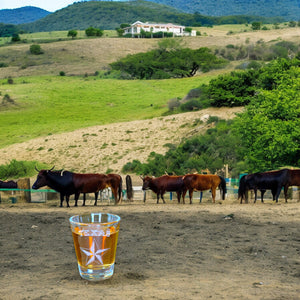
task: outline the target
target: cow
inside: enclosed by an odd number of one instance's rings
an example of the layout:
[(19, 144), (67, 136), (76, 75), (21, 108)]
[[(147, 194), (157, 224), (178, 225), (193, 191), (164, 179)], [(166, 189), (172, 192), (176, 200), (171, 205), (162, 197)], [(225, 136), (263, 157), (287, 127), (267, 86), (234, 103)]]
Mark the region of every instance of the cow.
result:
[(67, 207), (69, 207), (69, 196), (75, 194), (75, 205), (76, 207), (79, 197), (80, 193), (84, 193), (84, 198), (83, 207), (85, 204), (85, 193), (95, 193), (95, 201), (94, 205), (97, 205), (97, 200), (99, 191), (111, 186), (113, 194), (115, 198), (115, 205), (120, 201), (122, 189), (122, 179), (120, 175), (114, 174), (104, 175), (106, 174), (85, 174), (75, 173), (67, 171), (53, 171), (52, 172), (53, 168), (49, 170), (36, 170), (39, 172), (36, 180), (32, 187), (34, 189), (38, 189), (44, 186), (48, 186), (56, 191), (60, 193), (60, 207), (62, 207), (64, 198), (66, 197)]
[[(143, 181), (142, 191), (143, 189), (144, 191), (149, 189), (153, 191), (157, 196), (157, 203), (159, 203), (159, 200), (160, 196), (163, 201), (164, 204), (165, 202), (163, 195), (167, 192), (176, 192), (178, 201), (178, 203), (180, 203), (180, 199), (182, 194), (184, 185), (183, 184), (182, 176), (174, 176), (164, 175), (160, 177), (148, 177), (150, 176), (141, 177)], [(144, 199), (144, 203), (146, 201), (145, 197)]]

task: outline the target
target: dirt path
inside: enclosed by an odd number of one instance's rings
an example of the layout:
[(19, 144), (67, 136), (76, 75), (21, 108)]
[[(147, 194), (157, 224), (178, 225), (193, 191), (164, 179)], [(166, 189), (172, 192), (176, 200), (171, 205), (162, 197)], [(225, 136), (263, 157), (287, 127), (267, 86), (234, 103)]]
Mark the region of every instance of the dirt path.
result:
[[(68, 209), (55, 207), (57, 203), (0, 205), (1, 247), (0, 270), (1, 299), (82, 299), (83, 295), (87, 299), (243, 299), (251, 300), (262, 299), (300, 299), (300, 262), (299, 258), (300, 244), (299, 226), (300, 222), (300, 207), (298, 202), (276, 204), (270, 203), (252, 205), (227, 204), (226, 200), (221, 204), (214, 204), (207, 203), (190, 205), (141, 203), (135, 202), (128, 204), (81, 207)], [(91, 283), (83, 280), (79, 277), (68, 219), (72, 214), (103, 211), (119, 214), (122, 218), (114, 277), (107, 281), (98, 283)], [(233, 218), (225, 218), (228, 214), (233, 214)]]

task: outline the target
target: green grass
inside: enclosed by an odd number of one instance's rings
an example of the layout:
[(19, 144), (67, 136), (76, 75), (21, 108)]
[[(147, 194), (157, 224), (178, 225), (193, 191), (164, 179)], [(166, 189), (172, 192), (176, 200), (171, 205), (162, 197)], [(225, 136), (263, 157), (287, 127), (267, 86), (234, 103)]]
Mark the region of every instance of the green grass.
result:
[(199, 86), (203, 83), (208, 83), (210, 76), (179, 79), (146, 81), (102, 79), (94, 77), (78, 77), (44, 76), (34, 77), (14, 78), (14, 84), (8, 84), (6, 79), (0, 80), (0, 104), (3, 96), (7, 94), (15, 101), (15, 105), (4, 106), (0, 105), (0, 118), (1, 122), (0, 141), (0, 148), (37, 137), (50, 135), (95, 125), (99, 125), (157, 117), (168, 111), (167, 103), (169, 99), (177, 97), (184, 97), (190, 90)]
[[(65, 40), (72, 40), (72, 38), (68, 36), (68, 31), (53, 31), (49, 32), (45, 32), (29, 33), (20, 34), (21, 42), (18, 43), (41, 43), (58, 41)], [(116, 37), (118, 36), (116, 31), (114, 30), (104, 30), (104, 32), (102, 38), (105, 37)], [(0, 37), (0, 46), (6, 45), (10, 43), (11, 41), (11, 37)], [(84, 39), (88, 38), (85, 34), (85, 30), (77, 30), (77, 37), (74, 39)]]

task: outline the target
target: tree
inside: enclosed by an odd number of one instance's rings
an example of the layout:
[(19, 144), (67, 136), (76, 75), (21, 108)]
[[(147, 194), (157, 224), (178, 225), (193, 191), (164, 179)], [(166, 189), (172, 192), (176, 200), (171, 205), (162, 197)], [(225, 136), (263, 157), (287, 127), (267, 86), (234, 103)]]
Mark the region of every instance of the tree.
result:
[(190, 36), (192, 32), (192, 28), (190, 27), (186, 27), (185, 30), (185, 32), (189, 33)]
[(235, 131), (240, 135), (244, 145), (242, 154), (249, 169), (246, 171), (253, 172), (274, 169), (282, 166), (289, 165), (299, 166), (300, 162), (300, 117), (300, 107), (299, 103), (300, 95), (300, 69), (293, 67), (281, 76), (281, 82), (276, 89), (261, 92), (256, 99), (247, 106), (245, 112), (239, 115), (235, 122)]
[(103, 34), (103, 30), (96, 28), (90, 27), (86, 29), (85, 32), (87, 36), (96, 36), (101, 37)]
[(133, 55), (129, 55), (109, 65), (113, 68), (112, 69), (130, 74), (132, 78), (141, 79), (163, 79), (172, 78), (191, 77), (195, 75), (198, 70), (205, 72), (211, 69), (216, 68), (221, 64), (225, 64), (225, 60), (219, 59), (207, 48), (201, 48), (194, 50), (187, 48), (181, 49), (179, 45), (173, 42), (176, 39), (167, 39), (162, 41), (159, 44), (159, 48), (145, 53), (140, 53)]
[(41, 45), (35, 44), (34, 44), (30, 46), (30, 53), (35, 55), (39, 55), (44, 53), (40, 46)]
[(261, 22), (252, 22), (252, 29), (255, 30), (260, 30), (261, 26)]
[(19, 34), (15, 33), (12, 35), (12, 37), (11, 41), (14, 42), (19, 42), (21, 40)]
[(119, 37), (122, 37), (124, 33), (124, 29), (120, 28), (116, 28), (117, 33)]
[(73, 40), (77, 35), (79, 33), (75, 30), (69, 30), (68, 33), (67, 37), (68, 35), (68, 37), (72, 37)]

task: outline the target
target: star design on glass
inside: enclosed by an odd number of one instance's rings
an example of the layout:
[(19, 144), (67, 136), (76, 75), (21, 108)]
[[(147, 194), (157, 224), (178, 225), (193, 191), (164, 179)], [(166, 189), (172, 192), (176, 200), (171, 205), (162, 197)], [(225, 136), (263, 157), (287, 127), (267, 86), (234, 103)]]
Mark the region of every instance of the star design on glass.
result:
[(96, 242), (93, 240), (92, 244), (90, 248), (86, 248), (80, 247), (80, 250), (88, 257), (90, 257), (86, 264), (87, 265), (91, 264), (92, 262), (96, 262), (97, 260), (101, 263), (99, 264), (103, 264), (102, 257), (103, 253), (108, 250), (109, 250), (109, 248), (103, 249), (96, 247)]

